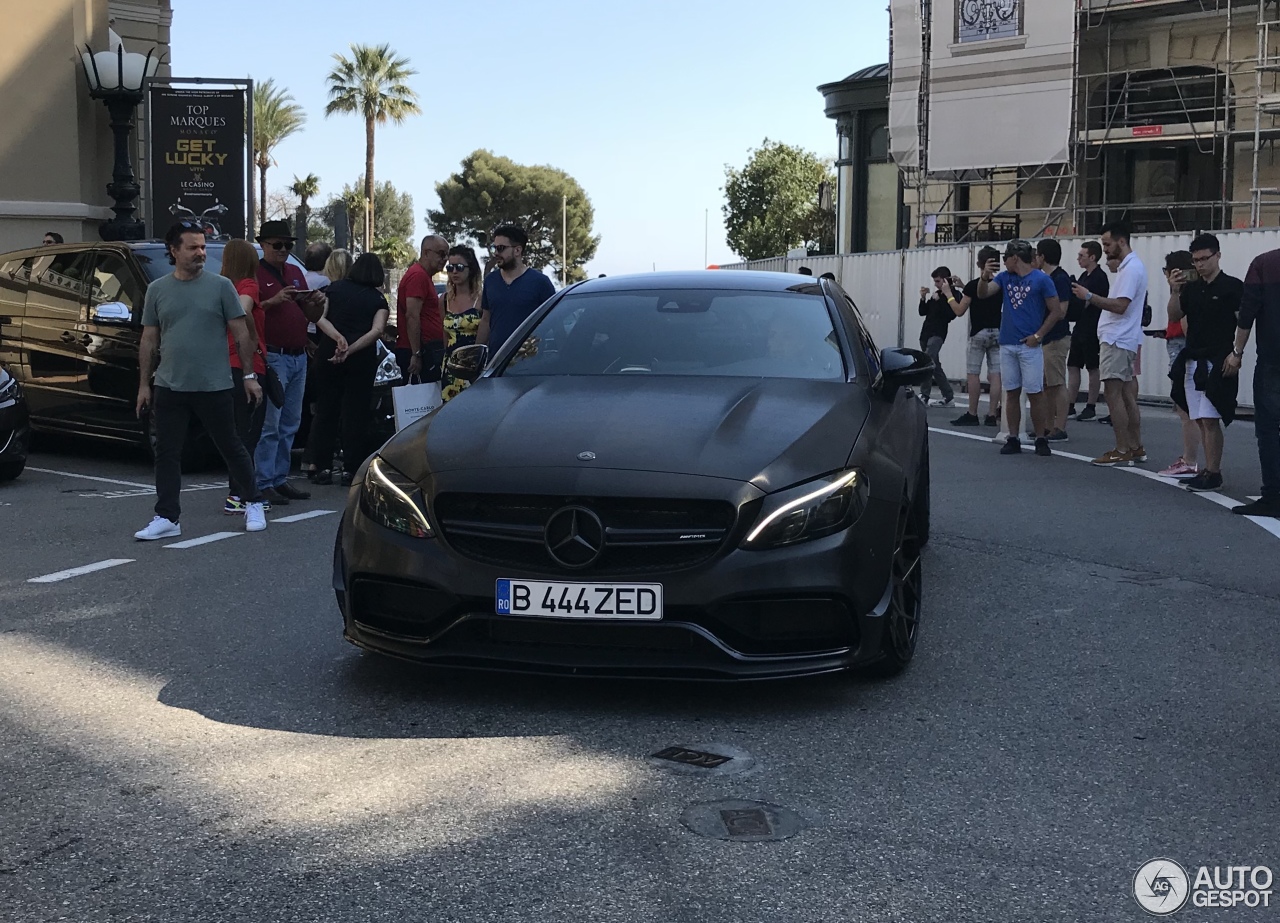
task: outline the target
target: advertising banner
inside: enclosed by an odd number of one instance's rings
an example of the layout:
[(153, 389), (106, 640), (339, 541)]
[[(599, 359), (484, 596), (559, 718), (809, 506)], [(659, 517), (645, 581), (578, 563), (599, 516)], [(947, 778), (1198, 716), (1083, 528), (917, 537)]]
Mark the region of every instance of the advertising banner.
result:
[(210, 239), (246, 238), (246, 180), (245, 91), (240, 89), (193, 89), (153, 86), (150, 91), (150, 158), (149, 171), (153, 234), (161, 237), (174, 221), (189, 220), (203, 224)]

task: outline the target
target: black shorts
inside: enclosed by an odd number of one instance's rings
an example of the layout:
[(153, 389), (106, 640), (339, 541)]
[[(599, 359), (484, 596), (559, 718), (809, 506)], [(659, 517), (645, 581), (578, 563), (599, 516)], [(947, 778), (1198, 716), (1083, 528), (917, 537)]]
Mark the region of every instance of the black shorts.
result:
[(1100, 349), (1100, 342), (1096, 337), (1082, 336), (1077, 336), (1073, 334), (1067, 362), (1068, 367), (1093, 371), (1099, 369)]

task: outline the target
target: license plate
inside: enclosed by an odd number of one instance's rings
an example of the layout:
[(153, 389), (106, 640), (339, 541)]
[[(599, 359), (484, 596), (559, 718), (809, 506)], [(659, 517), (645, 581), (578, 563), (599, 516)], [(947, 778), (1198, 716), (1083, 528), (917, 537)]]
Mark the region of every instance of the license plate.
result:
[(497, 581), (495, 607), (496, 613), (502, 615), (556, 618), (662, 620), (662, 584), (612, 584), (545, 582), (502, 578)]

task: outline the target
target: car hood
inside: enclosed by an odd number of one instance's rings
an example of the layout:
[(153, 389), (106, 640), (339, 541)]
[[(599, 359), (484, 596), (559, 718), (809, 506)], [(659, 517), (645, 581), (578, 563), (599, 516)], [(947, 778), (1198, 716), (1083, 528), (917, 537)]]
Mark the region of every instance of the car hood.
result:
[(575, 466), (707, 476), (750, 482), (768, 491), (843, 467), (870, 408), (863, 387), (845, 382), (745, 378), (513, 377), (483, 379), (393, 441), (396, 456), (416, 456), (426, 462), (422, 474), (460, 470), (564, 467)]

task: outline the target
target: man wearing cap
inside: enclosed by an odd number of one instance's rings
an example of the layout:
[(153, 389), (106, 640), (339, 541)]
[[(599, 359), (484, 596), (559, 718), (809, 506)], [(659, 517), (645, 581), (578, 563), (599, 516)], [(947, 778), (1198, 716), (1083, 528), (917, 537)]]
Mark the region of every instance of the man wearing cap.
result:
[(1047, 438), (1051, 421), (1051, 411), (1044, 396), (1044, 362), (1042, 345), (1047, 334), (1065, 314), (1066, 306), (1061, 302), (1056, 288), (1049, 276), (1034, 267), (1035, 253), (1029, 241), (1018, 239), (1008, 243), (1005, 252), (1005, 271), (997, 273), (996, 259), (989, 260), (978, 279), (977, 294), (979, 298), (989, 297), (995, 290), (1003, 293), (1000, 339), (1002, 381), (1006, 395), (1005, 405), (1010, 433), (1000, 454), (1017, 454), (1022, 451), (1018, 433), (1021, 427), (1021, 392), (1026, 389), (1035, 435), (1035, 452), (1039, 457), (1052, 455)]
[(266, 499), (274, 505), (285, 505), (291, 500), (308, 499), (311, 495), (288, 484), (293, 442), (300, 426), (306, 382), (308, 334), (307, 325), (312, 318), (320, 318), (325, 297), (319, 292), (310, 292), (302, 269), (287, 260), (295, 240), (287, 220), (271, 220), (263, 223), (256, 238), (263, 250), (257, 275), (265, 321), (267, 362), (279, 379), (285, 395), (283, 406), (267, 403), (262, 435), (255, 452), (256, 485)]

